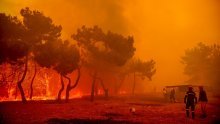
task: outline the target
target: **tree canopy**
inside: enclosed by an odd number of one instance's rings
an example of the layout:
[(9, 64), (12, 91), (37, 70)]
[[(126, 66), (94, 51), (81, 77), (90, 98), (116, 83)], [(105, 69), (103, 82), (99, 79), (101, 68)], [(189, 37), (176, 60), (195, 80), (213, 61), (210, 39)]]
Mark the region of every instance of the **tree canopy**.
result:
[(105, 63), (110, 64), (116, 66), (120, 66), (124, 65), (127, 61), (129, 59), (134, 55), (135, 49), (133, 45), (134, 41), (133, 37), (129, 36), (125, 37), (119, 34), (113, 33), (109, 31), (106, 33), (103, 32), (102, 29), (97, 26), (90, 28), (83, 26), (82, 28), (77, 30), (77, 33), (72, 35), (72, 38), (77, 41), (77, 43), (82, 50), (84, 54), (82, 56), (87, 63), (89, 62), (90, 64), (94, 63), (95, 65), (98, 63)]
[(62, 28), (60, 25), (55, 25), (50, 17), (45, 16), (43, 13), (36, 10), (31, 10), (27, 7), (23, 9), (21, 9), (20, 13), (23, 18), (23, 23), (27, 31), (27, 36), (26, 34), (27, 40), (27, 42), (32, 46), (42, 44), (46, 42), (54, 40), (60, 37)]
[[(89, 27), (83, 26), (77, 30), (76, 34), (72, 34), (71, 38), (76, 41), (77, 45), (70, 41), (61, 39), (62, 26), (54, 24), (52, 19), (41, 12), (37, 10), (32, 10), (27, 7), (20, 10), (20, 14), (22, 18), (20, 20), (15, 16), (7, 15), (3, 13), (0, 13), (0, 65), (5, 63), (19, 66), (22, 73), (17, 82), (17, 85), (21, 93), (22, 101), (26, 102), (25, 93), (22, 87), (22, 83), (26, 79), (26, 75), (32, 74), (29, 70), (30, 63), (34, 63), (35, 67), (35, 71), (31, 81), (31, 88), (37, 72), (36, 66), (49, 68), (55, 70), (61, 77), (61, 87), (58, 98), (64, 88), (64, 82), (63, 77), (69, 80), (69, 83), (67, 87), (67, 98), (68, 100), (70, 90), (77, 86), (80, 77), (80, 67), (81, 65), (90, 71), (95, 73), (91, 75), (93, 78), (93, 91), (95, 86), (94, 85), (96, 80), (99, 80), (102, 84), (104, 90), (108, 95), (108, 89), (104, 86), (103, 79), (109, 77), (105, 75), (115, 76), (120, 72), (125, 64), (134, 56), (136, 49), (134, 46), (134, 40), (133, 36), (125, 36), (109, 31), (105, 32), (99, 26)], [(143, 77), (151, 78), (155, 72), (154, 67), (155, 63), (153, 60), (149, 61), (142, 61), (138, 60), (130, 66), (130, 72), (138, 72)], [(74, 85), (71, 85), (71, 79), (67, 76), (77, 69), (78, 75)]]
[(19, 89), (21, 93), (22, 101), (25, 102), (26, 100), (22, 85), (21, 85), (25, 78), (27, 73), (28, 67), (29, 56), (33, 56), (31, 57), (35, 59), (35, 55), (39, 50), (39, 46), (48, 42), (55, 41), (60, 36), (61, 32), (61, 26), (57, 26), (53, 24), (51, 19), (48, 17), (44, 16), (44, 14), (36, 10), (32, 11), (28, 8), (23, 8), (25, 9), (21, 9), (20, 13), (23, 18), (23, 23), (17, 19), (17, 17), (8, 16), (4, 14), (0, 13), (0, 25), (1, 29), (0, 40), (0, 57), (0, 64), (4, 62), (13, 61), (14, 63), (12, 64), (15, 64), (18, 60), (24, 63), (24, 72), (22, 78), (17, 82), (18, 86)]
[(133, 57), (135, 50), (134, 45), (133, 47), (134, 41), (134, 40), (132, 36), (125, 37), (119, 34), (108, 31), (107, 33), (103, 32), (103, 30), (97, 26), (91, 27), (93, 28), (88, 28), (84, 26), (81, 27), (83, 28), (78, 29), (76, 33), (72, 35), (72, 37), (77, 43), (81, 51), (81, 55), (84, 66), (86, 66), (89, 70), (93, 71), (93, 74), (91, 75), (93, 79), (91, 93), (91, 101), (93, 101), (94, 96), (95, 84), (96, 80), (100, 80), (102, 86), (105, 93), (105, 96), (108, 97), (108, 90), (104, 85), (103, 80), (104, 79), (100, 78), (100, 74), (103, 75), (104, 73), (109, 71), (115, 68), (123, 66), (127, 61)]
[(199, 43), (198, 45), (193, 48), (189, 49), (185, 51), (185, 55), (182, 58), (182, 62), (185, 66), (185, 68), (184, 73), (192, 78), (191, 79), (192, 82), (201, 84), (202, 83), (212, 85), (220, 85), (218, 82), (220, 81), (219, 79), (220, 67), (220, 48), (219, 44), (207, 45), (203, 43)]
[(128, 65), (127, 69), (127, 73), (137, 73), (138, 75), (139, 76), (144, 79), (146, 76), (150, 81), (152, 78), (152, 77), (156, 72), (155, 65), (155, 61), (153, 60), (147, 61), (143, 61), (139, 59), (133, 59)]
[(0, 13), (0, 45), (0, 64), (7, 61), (16, 61), (20, 58), (24, 57), (27, 54), (28, 50), (28, 46), (24, 39), (25, 39), (26, 31), (25, 33), (25, 28), (19, 20), (15, 17), (8, 15), (3, 14), (5, 13)]

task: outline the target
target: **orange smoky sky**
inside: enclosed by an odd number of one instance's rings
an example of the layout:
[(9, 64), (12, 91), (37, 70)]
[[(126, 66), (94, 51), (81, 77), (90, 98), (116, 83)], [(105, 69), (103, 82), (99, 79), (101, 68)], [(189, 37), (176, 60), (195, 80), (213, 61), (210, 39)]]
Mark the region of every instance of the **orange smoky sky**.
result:
[(154, 59), (156, 62), (156, 66), (157, 72), (150, 84), (161, 85), (170, 85), (189, 80), (183, 73), (184, 66), (180, 62), (185, 50), (193, 47), (199, 42), (203, 42), (207, 44), (220, 43), (220, 0), (0, 0), (0, 12), (5, 12), (5, 13), (18, 16), (21, 8), (27, 7), (41, 11), (47, 16), (51, 17), (55, 24), (59, 24), (63, 26), (62, 37), (65, 39), (71, 39), (70, 36), (75, 30), (83, 25), (91, 26), (98, 25), (105, 30), (110, 30), (125, 35), (133, 35), (135, 39), (135, 47), (137, 48), (135, 56), (145, 60)]

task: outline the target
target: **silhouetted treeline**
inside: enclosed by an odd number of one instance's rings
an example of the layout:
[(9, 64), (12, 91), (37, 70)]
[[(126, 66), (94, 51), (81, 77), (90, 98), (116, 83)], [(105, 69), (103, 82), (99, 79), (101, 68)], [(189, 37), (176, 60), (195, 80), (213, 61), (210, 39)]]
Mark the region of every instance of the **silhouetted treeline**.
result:
[(220, 75), (220, 46), (219, 44), (207, 45), (203, 43), (199, 43), (198, 45), (193, 48), (189, 49), (188, 48), (185, 52), (185, 54), (182, 58), (182, 62), (185, 66), (185, 68), (184, 73), (190, 76), (191, 77), (190, 82), (190, 83), (207, 85), (210, 86), (217, 91), (219, 90), (220, 82), (219, 73)]
[[(95, 93), (95, 85), (97, 81), (101, 82), (102, 87), (105, 92), (106, 97), (108, 97), (108, 88), (105, 83), (103, 76), (106, 72), (113, 72), (112, 76), (118, 75), (123, 77), (129, 73), (138, 73), (143, 77), (147, 77), (150, 79), (155, 73), (154, 67), (155, 63), (153, 60), (148, 62), (143, 62), (139, 60), (135, 63), (131, 64), (127, 64), (135, 54), (134, 39), (132, 36), (125, 37), (119, 34), (109, 31), (106, 33), (100, 28), (96, 26), (90, 28), (85, 26), (78, 29), (76, 33), (71, 36), (76, 42), (61, 39), (62, 26), (54, 24), (51, 18), (44, 15), (43, 13), (36, 10), (30, 10), (29, 8), (25, 8), (20, 11), (22, 17), (22, 21), (15, 16), (7, 15), (4, 13), (0, 13), (0, 62), (1, 66), (7, 64), (15, 66), (19, 68), (20, 75), (17, 79), (17, 85), (21, 95), (22, 101), (26, 102), (25, 93), (23, 89), (22, 84), (26, 78), (29, 67), (34, 71), (30, 82), (30, 99), (32, 99), (33, 91), (33, 85), (38, 69), (36, 68), (46, 68), (55, 70), (60, 76), (61, 87), (57, 95), (57, 100), (60, 101), (62, 92), (64, 89), (64, 78), (68, 80), (66, 91), (66, 102), (69, 98), (69, 92), (78, 85), (81, 75), (81, 67), (87, 68), (90, 72), (92, 78), (91, 93), (91, 100), (93, 101)], [(70, 76), (68, 75), (77, 70), (77, 77), (73, 85)], [(1, 76), (1, 83), (6, 83)], [(124, 68), (130, 68), (128, 70)], [(30, 65), (35, 65), (31, 67)], [(13, 71), (15, 73), (19, 72)]]

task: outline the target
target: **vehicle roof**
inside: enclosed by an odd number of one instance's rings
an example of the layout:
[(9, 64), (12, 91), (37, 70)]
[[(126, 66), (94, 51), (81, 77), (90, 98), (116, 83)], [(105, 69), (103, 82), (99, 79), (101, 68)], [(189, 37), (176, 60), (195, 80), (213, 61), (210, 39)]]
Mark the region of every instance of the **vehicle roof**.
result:
[(164, 87), (169, 88), (182, 87), (199, 87), (204, 85), (171, 85), (170, 86), (166, 86)]

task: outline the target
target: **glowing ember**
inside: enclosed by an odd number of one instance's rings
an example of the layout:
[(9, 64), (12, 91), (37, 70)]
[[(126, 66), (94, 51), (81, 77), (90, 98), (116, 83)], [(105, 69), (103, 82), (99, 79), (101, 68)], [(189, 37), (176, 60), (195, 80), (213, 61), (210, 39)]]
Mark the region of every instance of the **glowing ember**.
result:
[(52, 97), (46, 97), (40, 96), (36, 96), (31, 99), (33, 100), (54, 100), (56, 98)]
[(70, 96), (72, 97), (69, 98), (82, 98), (83, 94), (79, 91), (74, 94)]
[(125, 91), (119, 91), (120, 96), (121, 95), (126, 94), (128, 93)]
[(103, 90), (99, 89), (98, 91), (98, 95), (100, 95), (104, 94)]

